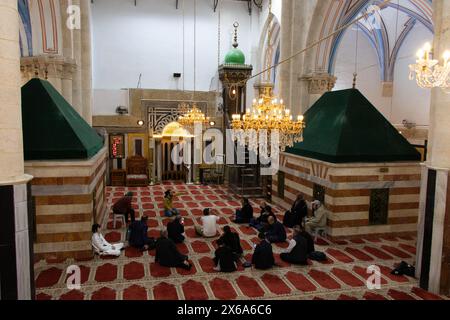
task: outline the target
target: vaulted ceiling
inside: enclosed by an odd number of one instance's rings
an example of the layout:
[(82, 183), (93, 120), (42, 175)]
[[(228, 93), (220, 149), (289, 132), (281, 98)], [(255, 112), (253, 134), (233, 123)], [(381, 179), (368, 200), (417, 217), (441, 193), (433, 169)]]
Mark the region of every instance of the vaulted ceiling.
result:
[[(369, 18), (364, 18), (358, 23), (357, 28), (367, 38), (377, 54), (382, 76), (382, 81), (392, 81), (395, 63), (399, 51), (406, 38), (410, 33), (415, 25), (419, 23), (423, 25), (432, 33), (434, 32), (432, 20), (432, 4), (430, 0), (391, 0), (385, 7), (381, 3), (384, 1), (376, 0), (340, 0), (331, 2), (323, 23), (321, 33), (321, 37), (332, 33), (368, 11), (374, 12), (367, 17)], [(315, 66), (316, 70), (321, 70), (325, 72), (333, 73), (334, 63), (337, 50), (344, 34), (346, 30), (342, 30), (334, 37), (324, 42), (319, 46), (316, 58)]]

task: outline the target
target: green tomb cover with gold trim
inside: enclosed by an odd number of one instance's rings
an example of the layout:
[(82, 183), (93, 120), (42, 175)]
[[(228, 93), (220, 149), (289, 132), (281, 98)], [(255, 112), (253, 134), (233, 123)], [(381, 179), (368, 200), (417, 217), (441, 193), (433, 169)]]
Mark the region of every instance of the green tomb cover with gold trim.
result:
[(292, 154), (333, 163), (373, 162), (420, 161), (422, 156), (369, 101), (358, 89), (349, 89), (325, 93), (305, 114), (306, 127), (304, 131), (304, 141), (296, 144), (291, 148), (287, 148), (286, 152)]
[(22, 87), (22, 115), (24, 147), (24, 156), (25, 160), (49, 160), (88, 159), (94, 156), (103, 146), (103, 139), (97, 133), (74, 109), (64, 98), (48, 81), (36, 78), (31, 80)]

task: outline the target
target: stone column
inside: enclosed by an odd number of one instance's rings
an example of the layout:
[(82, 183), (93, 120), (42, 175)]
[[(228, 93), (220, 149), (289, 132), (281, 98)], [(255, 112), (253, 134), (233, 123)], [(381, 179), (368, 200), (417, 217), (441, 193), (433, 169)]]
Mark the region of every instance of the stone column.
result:
[(63, 69), (62, 80), (62, 94), (67, 101), (72, 105), (73, 87), (73, 74), (76, 68), (76, 66), (73, 60), (74, 59), (73, 44), (73, 33), (71, 29), (67, 25), (68, 14), (67, 11), (69, 4), (70, 6), (69, 0), (60, 0), (60, 4), (61, 26), (63, 52), (62, 53), (66, 61), (72, 61), (73, 65), (65, 65)]
[[(281, 54), (280, 61), (292, 55), (293, 49), (292, 21), (293, 17), (293, 0), (284, 0), (282, 3), (282, 7), (281, 40)], [(291, 62), (289, 61), (279, 66), (280, 89), (279, 96), (283, 98), (287, 105), (291, 106), (291, 85), (292, 81), (291, 76)]]
[(19, 18), (17, 4), (17, 0), (2, 0), (0, 4), (0, 127), (0, 210), (1, 217), (0, 230), (0, 300), (34, 299), (34, 281), (32, 243), (28, 228), (29, 224), (29, 215), (27, 199), (27, 184), (32, 177), (24, 174), (24, 166), (22, 132), (21, 101), (20, 82), (21, 84), (19, 37)]
[(300, 79), (307, 84), (307, 92), (309, 96), (307, 101), (305, 101), (305, 107), (310, 108), (324, 93), (332, 90), (336, 82), (337, 78), (327, 73), (315, 73), (313, 74), (304, 76)]
[[(77, 112), (82, 116), (83, 115), (82, 92), (82, 68), (81, 70), (82, 62), (82, 42), (81, 29), (73, 29), (72, 32), (72, 40), (73, 58), (76, 64), (76, 69), (73, 75), (72, 84), (72, 105)], [(80, 6), (80, 0), (72, 0), (72, 5)]]
[[(281, 45), (281, 60), (286, 59), (301, 50), (307, 47), (309, 43), (313, 40), (310, 36), (310, 30), (311, 24), (314, 18), (317, 2), (308, 0), (285, 0), (282, 5)], [(292, 111), (294, 116), (299, 114), (303, 114), (309, 106), (308, 103), (309, 98), (308, 93), (308, 83), (302, 79), (303, 75), (312, 72), (309, 65), (304, 61), (307, 53), (303, 53), (280, 66), (280, 78), (281, 96)]]
[(156, 165), (157, 167), (157, 177), (158, 183), (162, 183), (162, 160), (163, 162), (162, 155), (162, 146), (161, 141), (162, 140), (158, 139), (156, 141), (156, 151), (157, 157), (156, 155), (157, 161)]
[[(417, 275), (420, 279), (420, 287), (435, 293), (449, 294), (450, 288), (450, 183), (449, 179), (450, 165), (450, 116), (449, 108), (450, 104), (450, 95), (437, 88), (432, 90), (430, 117), (430, 141), (428, 162), (424, 164), (422, 177), (421, 200), (419, 214), (417, 262), (416, 261)], [(450, 2), (446, 0), (434, 0), (433, 5), (433, 20), (435, 28), (434, 49), (434, 57), (441, 58), (445, 50), (450, 50)]]
[(90, 0), (81, 0), (81, 46), (82, 50), (81, 54), (82, 84), (82, 106), (83, 118), (92, 126), (92, 64), (91, 27), (91, 17)]

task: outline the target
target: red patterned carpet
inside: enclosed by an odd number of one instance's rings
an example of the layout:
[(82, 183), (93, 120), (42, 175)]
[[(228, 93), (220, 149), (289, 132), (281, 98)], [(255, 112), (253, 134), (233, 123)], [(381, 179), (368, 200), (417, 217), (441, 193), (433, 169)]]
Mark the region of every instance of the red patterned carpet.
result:
[[(269, 271), (239, 268), (234, 274), (222, 274), (213, 270), (214, 239), (203, 239), (196, 236), (194, 230), (205, 207), (215, 208), (221, 216), (220, 225), (230, 224), (240, 235), (246, 258), (251, 257), (252, 245), (256, 240), (257, 233), (251, 228), (231, 224), (230, 217), (239, 206), (239, 200), (229, 194), (225, 188), (210, 186), (188, 186), (181, 184), (167, 184), (144, 188), (108, 188), (107, 196), (109, 206), (128, 191), (134, 191), (136, 195), (133, 204), (136, 211), (149, 217), (149, 236), (158, 237), (159, 229), (167, 224), (168, 219), (163, 217), (162, 207), (163, 193), (168, 188), (185, 193), (176, 200), (176, 206), (185, 218), (187, 241), (179, 246), (180, 251), (188, 255), (194, 266), (191, 271), (164, 268), (154, 263), (154, 252), (141, 252), (128, 247), (119, 258), (96, 257), (90, 261), (68, 261), (56, 263), (41, 261), (35, 263), (37, 299), (56, 299), (73, 300), (84, 299), (101, 300), (122, 299), (126, 300), (165, 299), (171, 300), (180, 299), (192, 300), (209, 299), (317, 299), (350, 300), (360, 299), (373, 300), (422, 300), (447, 299), (417, 288), (417, 280), (402, 276), (392, 276), (390, 272), (394, 264), (403, 260), (413, 263), (415, 252), (415, 239), (390, 237), (333, 241), (319, 238), (316, 249), (328, 253), (328, 262), (312, 262), (307, 266), (294, 266), (280, 261), (279, 254), (288, 244), (273, 245), (279, 267)], [(378, 290), (368, 290), (365, 283), (369, 275), (365, 272), (369, 265), (379, 265), (382, 273), (382, 288)], [(81, 268), (81, 290), (69, 290), (66, 286), (66, 268), (74, 263)], [(113, 242), (124, 241), (125, 230), (119, 223), (114, 231), (111, 218), (103, 223), (106, 240)], [(275, 212), (281, 217), (282, 211), (275, 207)]]

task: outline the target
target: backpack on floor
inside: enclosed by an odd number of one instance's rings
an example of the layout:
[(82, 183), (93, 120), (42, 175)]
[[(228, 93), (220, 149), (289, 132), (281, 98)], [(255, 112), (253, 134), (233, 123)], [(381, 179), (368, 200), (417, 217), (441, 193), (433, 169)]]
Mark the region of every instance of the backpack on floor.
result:
[(402, 261), (391, 273), (391, 274), (400, 276), (402, 275), (404, 275), (415, 278), (415, 267), (411, 265), (410, 265), (404, 261)]
[(327, 261), (327, 257), (325, 253), (317, 251), (310, 253), (309, 258), (310, 259), (314, 261)]

